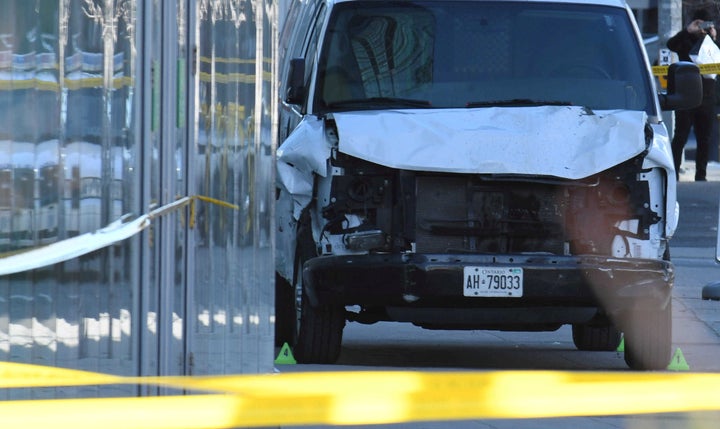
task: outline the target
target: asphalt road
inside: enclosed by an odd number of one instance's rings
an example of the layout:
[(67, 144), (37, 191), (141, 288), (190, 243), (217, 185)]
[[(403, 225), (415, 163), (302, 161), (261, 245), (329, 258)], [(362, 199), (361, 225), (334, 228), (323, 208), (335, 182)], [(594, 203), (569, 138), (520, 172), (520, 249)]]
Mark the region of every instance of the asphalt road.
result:
[[(569, 326), (554, 332), (526, 333), (483, 331), (428, 331), (405, 324), (383, 323), (368, 326), (350, 322), (346, 327), (340, 359), (336, 365), (277, 365), (278, 372), (397, 370), (435, 371), (440, 370), (482, 371), (511, 370), (628, 371), (621, 352), (581, 352), (574, 348)], [(720, 264), (715, 261), (718, 224), (718, 203), (720, 196), (720, 173), (717, 178), (711, 177), (709, 182), (681, 181), (678, 186), (678, 198), (681, 208), (680, 224), (671, 245), (671, 257), (677, 269), (673, 303), (673, 340), (676, 356), (678, 351), (685, 360), (689, 371), (720, 373), (720, 301), (702, 300), (702, 288), (709, 283), (720, 280)], [(372, 426), (349, 426), (353, 428), (417, 428), (421, 429), (460, 428), (644, 428), (716, 428), (720, 413), (707, 413), (628, 416), (610, 416), (529, 420), (479, 420), (455, 422), (436, 422)]]
[(705, 248), (714, 248), (716, 244), (718, 221), (718, 200), (720, 196), (720, 182), (716, 181), (700, 182), (693, 182), (681, 181), (678, 185), (678, 201), (680, 205), (680, 219), (676, 233), (671, 242), (671, 249), (676, 247)]

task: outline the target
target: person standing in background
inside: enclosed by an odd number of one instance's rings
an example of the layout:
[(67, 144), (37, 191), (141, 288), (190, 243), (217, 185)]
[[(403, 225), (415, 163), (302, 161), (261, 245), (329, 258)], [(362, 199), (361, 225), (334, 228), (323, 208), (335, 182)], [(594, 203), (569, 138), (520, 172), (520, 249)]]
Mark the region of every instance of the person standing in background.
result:
[[(694, 129), (697, 143), (697, 148), (695, 162), (695, 181), (706, 181), (706, 174), (709, 152), (714, 126), (716, 121), (715, 106), (716, 101), (714, 77), (702, 75), (703, 99), (700, 105), (691, 109), (675, 111), (675, 128), (672, 143), (672, 149), (677, 179), (679, 179), (679, 172), (684, 149), (691, 129)], [(680, 61), (692, 61), (690, 55), (692, 49), (708, 35), (716, 42), (717, 33), (713, 23), (712, 15), (708, 9), (699, 9), (693, 14), (691, 22), (683, 29), (667, 41), (667, 47), (677, 53)]]

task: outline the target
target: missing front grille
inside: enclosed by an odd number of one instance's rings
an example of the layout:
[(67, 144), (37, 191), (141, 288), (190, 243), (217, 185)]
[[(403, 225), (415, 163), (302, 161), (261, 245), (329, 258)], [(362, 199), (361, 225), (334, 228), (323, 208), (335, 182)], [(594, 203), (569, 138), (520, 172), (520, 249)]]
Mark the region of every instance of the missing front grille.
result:
[(416, 225), (417, 251), (423, 253), (502, 253), (545, 252), (559, 254), (565, 252), (565, 235), (563, 225), (564, 202), (558, 199), (556, 186), (525, 183), (490, 182), (488, 185), (470, 177), (458, 176), (451, 177), (429, 176), (417, 178), (416, 187), (417, 204)]

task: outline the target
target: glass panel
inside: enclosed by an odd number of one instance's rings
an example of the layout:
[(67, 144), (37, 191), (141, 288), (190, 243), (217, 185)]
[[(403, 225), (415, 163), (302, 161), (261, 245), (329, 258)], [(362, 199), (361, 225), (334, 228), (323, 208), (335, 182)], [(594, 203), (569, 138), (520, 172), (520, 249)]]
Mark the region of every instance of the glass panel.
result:
[[(137, 200), (131, 191), (136, 181), (134, 99), (136, 38), (134, 1), (127, 0), (105, 1), (79, 0), (2, 0), (0, 22), (0, 159), (0, 253), (49, 244), (103, 227), (126, 213), (137, 212)], [(133, 300), (136, 295), (131, 242), (124, 242), (70, 261), (29, 272), (0, 277), (0, 359), (132, 375), (137, 373), (137, 345), (133, 345), (137, 323)], [(73, 389), (44, 389), (0, 394), (15, 397), (44, 397), (106, 394), (93, 387)], [(134, 393), (133, 386), (114, 389)]]
[[(191, 224), (185, 211), (154, 220), (151, 228), (136, 237), (74, 259), (29, 272), (0, 277), (0, 360), (42, 364), (125, 375), (248, 372), (270, 372), (273, 364), (271, 316), (273, 310), (271, 245), (272, 161), (275, 145), (272, 128), (276, 89), (271, 78), (273, 49), (277, 25), (273, 2), (230, 1), (44, 0), (0, 0), (0, 159), (0, 253), (54, 243), (102, 228), (126, 214), (144, 215), (155, 204), (166, 204), (183, 195), (203, 194), (237, 205), (237, 210), (201, 202)], [(103, 388), (37, 389), (0, 393), (2, 398), (94, 396), (138, 393), (135, 386)], [(148, 387), (140, 392), (153, 395), (159, 391)]]
[(192, 237), (194, 279), (192, 308), (193, 320), (189, 324), (195, 373), (267, 372), (273, 368), (273, 335), (270, 323), (273, 302), (272, 287), (272, 259), (269, 235), (271, 230), (272, 160), (271, 102), (272, 96), (271, 66), (273, 34), (276, 30), (274, 2), (266, 1), (263, 9), (249, 1), (234, 0), (223, 2), (197, 2), (197, 30), (199, 35), (196, 113), (198, 129), (190, 166), (195, 192), (239, 205), (237, 210), (204, 203), (198, 207), (197, 224)]

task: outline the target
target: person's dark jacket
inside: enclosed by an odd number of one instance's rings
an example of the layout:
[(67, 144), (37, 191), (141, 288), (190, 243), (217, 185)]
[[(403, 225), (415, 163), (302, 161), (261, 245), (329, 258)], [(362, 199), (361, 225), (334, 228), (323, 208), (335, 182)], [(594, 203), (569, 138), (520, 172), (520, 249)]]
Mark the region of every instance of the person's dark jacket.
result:
[[(667, 41), (667, 47), (672, 51), (676, 52), (680, 61), (693, 61), (690, 57), (690, 53), (694, 46), (707, 36), (705, 34), (693, 34), (689, 32), (684, 28)], [(704, 102), (711, 102), (715, 105), (715, 80), (707, 77), (703, 76), (703, 92)]]
[(693, 34), (687, 31), (687, 29), (683, 29), (667, 40), (667, 47), (671, 50), (677, 53), (680, 61), (691, 61), (690, 55), (691, 49), (707, 35), (704, 34)]

